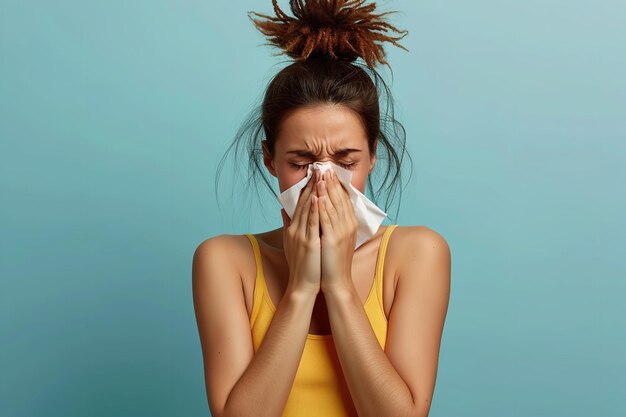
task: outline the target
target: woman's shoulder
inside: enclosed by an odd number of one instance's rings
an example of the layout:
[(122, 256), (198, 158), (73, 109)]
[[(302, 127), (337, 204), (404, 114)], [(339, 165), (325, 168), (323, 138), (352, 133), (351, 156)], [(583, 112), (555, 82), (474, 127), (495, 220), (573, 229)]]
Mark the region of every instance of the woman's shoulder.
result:
[(397, 225), (393, 235), (397, 235), (396, 240), (406, 240), (406, 243), (417, 242), (428, 243), (445, 241), (445, 238), (437, 231), (425, 225)]
[(450, 255), (450, 247), (442, 234), (431, 228), (423, 225), (411, 226), (402, 226), (398, 225), (393, 233), (394, 236), (389, 243), (390, 249), (394, 251), (398, 260), (398, 271), (402, 270), (403, 266), (413, 267), (416, 262), (431, 261), (434, 259), (444, 262), (449, 261)]
[(240, 268), (246, 263), (245, 261), (248, 257), (248, 252), (251, 252), (248, 238), (243, 234), (220, 234), (205, 239), (198, 244), (193, 255), (193, 265), (204, 264), (211, 264), (211, 267), (221, 270), (235, 272), (232, 274), (241, 276), (241, 272)]
[(440, 256), (449, 253), (449, 246), (445, 238), (437, 231), (425, 225), (397, 225), (396, 229), (393, 233), (393, 237), (389, 243), (390, 247), (393, 245), (393, 250), (400, 255), (399, 259), (413, 258), (416, 256)]
[(209, 252), (217, 252), (227, 254), (242, 247), (242, 245), (247, 239), (244, 235), (224, 234), (220, 234), (205, 239), (198, 244), (195, 251), (196, 254), (206, 254)]

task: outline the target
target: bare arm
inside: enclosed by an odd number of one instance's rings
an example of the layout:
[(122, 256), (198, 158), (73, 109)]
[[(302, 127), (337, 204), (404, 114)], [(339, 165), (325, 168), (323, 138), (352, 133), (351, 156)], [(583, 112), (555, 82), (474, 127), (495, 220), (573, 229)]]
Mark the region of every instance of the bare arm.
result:
[(203, 355), (206, 388), (210, 411), (213, 417), (280, 417), (292, 387), (305, 344), (316, 296), (289, 286), (276, 309), (274, 317), (258, 350), (254, 353), (248, 316), (245, 304), (241, 281), (234, 257), (235, 247), (232, 236), (224, 235), (208, 239), (199, 245), (194, 254), (192, 272), (194, 306)]
[(398, 285), (388, 324), (388, 333), (384, 353), (377, 340), (354, 287), (325, 293), (332, 331), (343, 372), (359, 416), (428, 417), (436, 379), (439, 351), (450, 291), (450, 252), (447, 242), (435, 231), (422, 227), (414, 227), (402, 246), (406, 249), (405, 259), (398, 271)]

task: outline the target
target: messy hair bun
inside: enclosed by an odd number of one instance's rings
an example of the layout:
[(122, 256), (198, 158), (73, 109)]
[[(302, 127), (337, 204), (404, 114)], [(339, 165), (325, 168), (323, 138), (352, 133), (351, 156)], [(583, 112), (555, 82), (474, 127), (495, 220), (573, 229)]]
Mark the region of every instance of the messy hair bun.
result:
[[(243, 160), (248, 160), (248, 173), (244, 182), (246, 189), (243, 193), (244, 199), (256, 193), (262, 203), (261, 193), (257, 186), (259, 178), (278, 201), (273, 179), (266, 166), (266, 161), (274, 159), (278, 142), (290, 139), (280, 134), (283, 121), (295, 110), (320, 105), (344, 106), (360, 117), (367, 141), (367, 151), (363, 155), (376, 156), (375, 168), (368, 173), (365, 190), (361, 190), (387, 213), (397, 195), (402, 196), (402, 170), (406, 156), (412, 160), (406, 148), (406, 132), (404, 126), (394, 117), (394, 101), (389, 87), (375, 67), (376, 63), (387, 64), (381, 43), (387, 41), (405, 49), (396, 42), (407, 33), (399, 31), (381, 19), (386, 13), (374, 14), (375, 4), (365, 5), (365, 0), (291, 0), (290, 5), (295, 17), (289, 17), (278, 7), (277, 0), (272, 0), (276, 17), (256, 14), (266, 20), (253, 20), (258, 29), (269, 37), (272, 45), (279, 47), (295, 59), (274, 75), (265, 90), (261, 104), (251, 110), (219, 164), (215, 187), (216, 198), (219, 206), (219, 172), (226, 157), (232, 149), (235, 154), (235, 172)], [(391, 30), (403, 35), (396, 37), (386, 35)]]
[[(272, 0), (275, 13), (274, 17), (250, 11), (249, 16), (259, 30), (269, 38), (270, 44), (283, 49), (287, 55), (298, 61), (306, 60), (311, 57), (327, 57), (351, 62), (360, 57), (372, 68), (378, 63), (387, 64), (382, 43), (389, 42), (405, 50), (408, 50), (396, 42), (406, 36), (407, 31), (401, 31), (385, 21), (382, 17), (394, 11), (375, 14), (376, 3), (364, 4), (367, 0), (290, 0), (289, 4), (294, 17), (290, 17), (281, 10), (276, 0)], [(391, 36), (384, 33), (391, 31), (400, 34), (400, 36)], [(254, 19), (250, 14), (253, 14), (266, 20)]]

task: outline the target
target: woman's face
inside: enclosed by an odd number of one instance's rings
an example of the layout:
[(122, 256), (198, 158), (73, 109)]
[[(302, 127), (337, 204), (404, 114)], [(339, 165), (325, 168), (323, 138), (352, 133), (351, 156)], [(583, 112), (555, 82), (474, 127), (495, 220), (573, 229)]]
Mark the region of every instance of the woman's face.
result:
[(273, 159), (266, 147), (266, 141), (262, 141), (264, 156), (264, 163), (272, 175), (278, 178), (280, 193), (288, 189), (306, 176), (308, 165), (314, 162), (322, 162), (331, 161), (353, 172), (351, 184), (364, 194), (367, 176), (373, 168), (376, 160), (375, 154), (370, 154), (365, 129), (358, 115), (345, 106), (333, 104), (325, 104), (293, 110), (282, 122), (275, 144)]

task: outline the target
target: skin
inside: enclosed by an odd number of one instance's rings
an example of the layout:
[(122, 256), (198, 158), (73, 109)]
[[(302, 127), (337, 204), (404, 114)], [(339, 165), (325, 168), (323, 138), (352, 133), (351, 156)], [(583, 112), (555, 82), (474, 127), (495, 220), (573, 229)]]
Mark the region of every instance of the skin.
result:
[[(280, 193), (291, 187), (303, 178), (306, 174), (308, 164), (316, 161), (320, 162), (331, 161), (353, 172), (351, 184), (364, 194), (367, 177), (374, 167), (376, 160), (376, 155), (369, 152), (366, 133), (361, 122), (355, 114), (344, 106), (332, 105), (320, 105), (315, 107), (299, 109), (291, 113), (282, 123), (278, 137), (275, 143), (274, 156), (270, 155), (266, 145), (266, 141), (262, 141), (265, 165), (270, 173), (278, 179)], [(338, 151), (346, 148), (356, 149), (357, 151), (339, 155), (335, 155)], [(313, 154), (308, 156), (301, 155), (295, 151), (309, 152)]]
[[(281, 192), (301, 180), (309, 164), (315, 161), (323, 162), (330, 160), (343, 167), (352, 171), (352, 184), (363, 193), (367, 177), (373, 168), (376, 160), (375, 152), (369, 153), (366, 133), (358, 116), (348, 108), (340, 105), (317, 105), (292, 112), (283, 122), (275, 146), (275, 154), (271, 156), (263, 140), (264, 162), (270, 173), (278, 178)], [(314, 194), (320, 197), (319, 202), (315, 197), (312, 210), (303, 210), (303, 220), (305, 224), (309, 218), (316, 222), (321, 233), (322, 260), (321, 287), (324, 292), (332, 287), (338, 290), (352, 285), (352, 277), (351, 268), (356, 240), (357, 222), (352, 205), (345, 190), (331, 170), (318, 179)], [(288, 217), (283, 213), (284, 226), (288, 226)]]
[[(363, 307), (363, 291), (371, 282), (361, 280), (359, 265), (372, 255), (370, 242), (378, 243), (380, 232), (354, 252), (356, 220), (346, 191), (339, 182), (328, 176), (316, 187), (316, 192), (327, 204), (317, 204), (322, 242), (322, 268), (322, 291), (318, 294), (290, 291), (280, 294), (275, 316), (258, 351), (253, 353), (245, 298), (242, 292), (242, 271), (233, 266), (236, 259), (244, 259), (251, 250), (232, 235), (217, 236), (201, 243), (194, 254), (193, 271), (194, 302), (203, 352), (207, 393), (212, 414), (217, 417), (266, 415), (279, 417), (287, 399), (303, 349), (306, 333), (318, 328), (325, 334), (331, 332), (346, 381), (359, 416), (428, 417), (436, 379), (439, 351), (450, 291), (450, 250), (444, 238), (435, 231), (424, 226), (398, 226), (389, 243), (385, 265), (385, 305), (388, 328), (384, 351), (379, 345)], [(377, 158), (368, 151), (366, 133), (358, 115), (340, 105), (321, 105), (294, 110), (283, 122), (271, 156), (263, 142), (265, 165), (270, 173), (277, 177), (281, 193), (306, 176), (306, 166), (315, 161), (332, 161), (353, 171), (352, 186), (364, 192), (367, 177), (374, 167)], [(280, 260), (282, 227), (262, 234), (264, 240)], [(361, 151), (342, 155), (335, 154), (341, 148), (353, 148)], [(292, 150), (308, 150), (312, 155), (296, 155)]]

